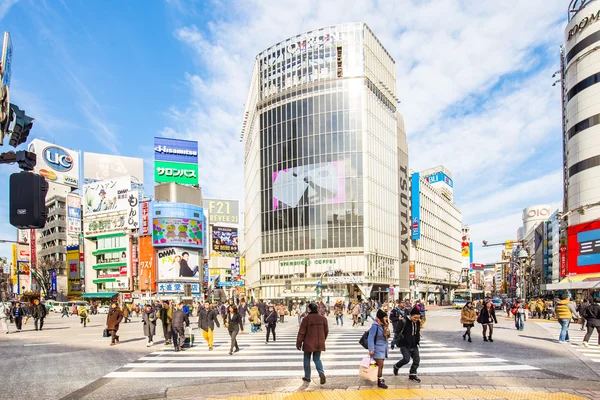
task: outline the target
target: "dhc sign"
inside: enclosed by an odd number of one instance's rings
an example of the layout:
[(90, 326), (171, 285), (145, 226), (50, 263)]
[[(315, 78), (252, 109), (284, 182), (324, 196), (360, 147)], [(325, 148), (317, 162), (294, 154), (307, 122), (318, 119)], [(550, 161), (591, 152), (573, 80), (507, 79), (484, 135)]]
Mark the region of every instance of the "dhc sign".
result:
[(48, 146), (43, 151), (43, 157), (47, 164), (52, 168), (57, 171), (62, 172), (70, 171), (73, 166), (73, 160), (69, 153), (63, 149), (59, 147), (55, 146)]

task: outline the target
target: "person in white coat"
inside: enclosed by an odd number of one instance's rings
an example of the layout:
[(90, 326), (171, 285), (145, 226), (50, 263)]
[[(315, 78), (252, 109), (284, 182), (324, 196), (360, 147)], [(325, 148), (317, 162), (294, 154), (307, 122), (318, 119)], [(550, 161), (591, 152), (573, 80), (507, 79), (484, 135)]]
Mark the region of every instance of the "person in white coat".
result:
[(10, 313), (10, 307), (8, 303), (0, 302), (0, 321), (5, 334), (9, 334)]

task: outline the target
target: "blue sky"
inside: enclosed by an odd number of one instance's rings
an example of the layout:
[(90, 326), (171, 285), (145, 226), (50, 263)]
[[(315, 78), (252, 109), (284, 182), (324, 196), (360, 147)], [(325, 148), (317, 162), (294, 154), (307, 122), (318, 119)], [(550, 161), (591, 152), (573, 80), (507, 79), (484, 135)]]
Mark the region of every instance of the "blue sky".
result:
[[(343, 9), (336, 2), (302, 1), (185, 1), (181, 0), (125, 1), (56, 1), (0, 0), (0, 25), (12, 35), (14, 49), (11, 100), (36, 119), (32, 135), (77, 150), (146, 158), (146, 182), (151, 181), (152, 138), (161, 134), (200, 141), (200, 182), (207, 195), (243, 199), (243, 155), (239, 135), (254, 56), (274, 43), (304, 31), (342, 22), (366, 21), (396, 60), (400, 107), (409, 137), (410, 167), (417, 170), (443, 164), (454, 172), (456, 202), (463, 212), (463, 221), (472, 227), (474, 242), (514, 239), (523, 208), (540, 203), (560, 204), (561, 200), (560, 94), (551, 77), (558, 68), (558, 50), (566, 21), (566, 3), (561, 0), (532, 0), (515, 7), (508, 2), (436, 1), (349, 1)], [(476, 245), (475, 258), (479, 263), (497, 260), (498, 250), (481, 250)], [(2, 167), (0, 185), (6, 188), (8, 175), (15, 168)], [(0, 196), (0, 214), (7, 216), (7, 196)], [(7, 246), (0, 248), (0, 254), (8, 255)], [(7, 217), (0, 226), (8, 227)]]

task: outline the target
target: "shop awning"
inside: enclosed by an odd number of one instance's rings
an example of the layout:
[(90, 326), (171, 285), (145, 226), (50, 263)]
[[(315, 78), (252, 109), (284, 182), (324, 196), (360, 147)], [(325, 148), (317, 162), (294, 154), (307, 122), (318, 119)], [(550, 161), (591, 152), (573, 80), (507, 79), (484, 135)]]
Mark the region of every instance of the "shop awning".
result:
[(588, 274), (580, 274), (565, 278), (558, 283), (554, 284), (549, 284), (545, 285), (545, 290), (560, 290), (583, 289), (600, 289), (600, 273), (592, 273)]
[(96, 255), (108, 253), (113, 253), (126, 252), (126, 247), (121, 247), (117, 248), (111, 248), (96, 250), (91, 253), (94, 255)]
[(95, 284), (102, 283), (116, 282), (116, 278), (100, 278), (98, 279), (93, 280), (94, 285)]
[(114, 296), (118, 295), (118, 292), (102, 292), (98, 293), (86, 293), (81, 296), (83, 298), (111, 298)]
[(91, 267), (95, 270), (110, 269), (117, 269), (122, 266), (126, 266), (128, 262), (116, 262), (112, 263), (108, 263), (98, 264)]

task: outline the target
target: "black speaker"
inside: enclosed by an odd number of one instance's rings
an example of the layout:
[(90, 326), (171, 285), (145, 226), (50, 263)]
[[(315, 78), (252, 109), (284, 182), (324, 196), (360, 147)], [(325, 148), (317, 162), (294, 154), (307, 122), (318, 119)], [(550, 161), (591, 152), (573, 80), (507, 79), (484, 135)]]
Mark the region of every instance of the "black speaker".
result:
[(21, 229), (35, 229), (44, 228), (48, 212), (45, 204), (45, 200), (49, 187), (45, 178), (40, 175), (24, 171), (19, 173), (15, 173), (10, 176), (10, 196), (9, 200), (10, 218), (10, 224)]

